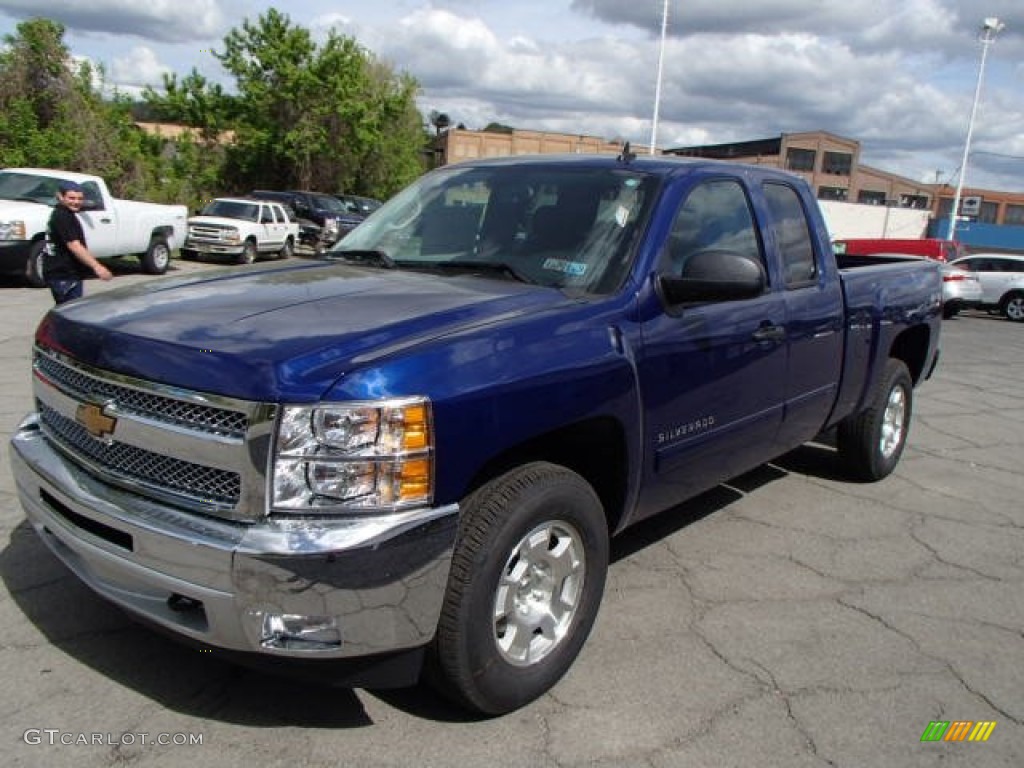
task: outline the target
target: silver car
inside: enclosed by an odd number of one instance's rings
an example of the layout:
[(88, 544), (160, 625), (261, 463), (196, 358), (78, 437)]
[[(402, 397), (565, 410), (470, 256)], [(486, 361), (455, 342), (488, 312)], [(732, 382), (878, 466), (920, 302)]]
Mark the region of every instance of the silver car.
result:
[(982, 289), (981, 305), (986, 308), (996, 309), (1012, 321), (1024, 322), (1024, 255), (1017, 255), (1001, 253), (976, 253), (950, 262), (951, 266), (963, 268), (978, 278)]
[(977, 275), (961, 267), (951, 264), (942, 264), (940, 269), (942, 277), (943, 291), (943, 317), (947, 319), (954, 317), (957, 313), (964, 309), (980, 307), (982, 303), (983, 293), (982, 285)]

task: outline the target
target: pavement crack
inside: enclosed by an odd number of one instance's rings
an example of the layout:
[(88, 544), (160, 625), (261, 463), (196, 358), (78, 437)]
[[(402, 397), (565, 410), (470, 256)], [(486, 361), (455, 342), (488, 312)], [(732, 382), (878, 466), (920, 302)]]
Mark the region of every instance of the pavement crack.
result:
[(925, 650), (912, 635), (894, 626), (882, 617), (864, 608), (845, 601), (841, 598), (836, 598), (839, 604), (860, 614), (878, 623), (885, 628), (908, 641), (919, 654), (944, 666), (963, 688), (971, 694), (980, 699), (992, 709), (1008, 720), (1018, 725), (1022, 724), (1021, 720), (994, 702), (989, 696), (972, 686), (950, 660)]
[(909, 535), (911, 539), (927, 550), (935, 560), (944, 565), (954, 568), (962, 570), (984, 580), (996, 583), (1003, 583), (1003, 579), (991, 575), (972, 567), (951, 561), (943, 557), (937, 549), (921, 538), (912, 525), (909, 531)]
[(755, 660), (751, 660), (751, 663), (758, 667), (770, 681), (773, 695), (781, 700), (786, 712), (786, 717), (803, 740), (806, 748), (815, 758), (830, 766), (837, 766), (836, 762), (826, 757), (820, 753), (816, 742), (811, 734), (796, 715), (793, 709), (789, 694), (781, 688), (772, 672), (766, 667)]

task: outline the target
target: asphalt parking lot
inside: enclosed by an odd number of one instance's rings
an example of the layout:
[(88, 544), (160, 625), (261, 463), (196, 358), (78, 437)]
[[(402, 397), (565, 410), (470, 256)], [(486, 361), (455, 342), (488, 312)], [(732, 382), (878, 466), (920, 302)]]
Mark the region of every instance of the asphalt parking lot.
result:
[[(145, 767), (272, 766), (684, 766), (893, 768), (940, 765), (1021, 768), (1024, 754), (1024, 326), (981, 313), (967, 313), (943, 324), (942, 360), (934, 378), (918, 390), (909, 447), (894, 475), (875, 485), (844, 482), (828, 446), (808, 446), (632, 530), (615, 542), (607, 590), (595, 630), (571, 673), (547, 696), (518, 712), (494, 720), (471, 720), (425, 691), (347, 691), (270, 677), (185, 647), (134, 623), (79, 583), (45, 548), (24, 520), (10, 476), (6, 438), (30, 406), (29, 354), (33, 328), (51, 304), (49, 293), (0, 281), (0, 579), (0, 676), (0, 753), (6, 766)], [(995, 722), (987, 742), (921, 742), (931, 721)], [(110, 285), (89, 281), (86, 294), (145, 278), (126, 266)], [(209, 269), (209, 265), (173, 262), (173, 273)]]

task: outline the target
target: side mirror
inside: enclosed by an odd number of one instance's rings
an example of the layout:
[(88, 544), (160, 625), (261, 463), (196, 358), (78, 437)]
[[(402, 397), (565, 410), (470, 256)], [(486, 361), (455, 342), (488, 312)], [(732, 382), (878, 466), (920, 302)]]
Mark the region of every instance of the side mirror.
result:
[(681, 276), (661, 275), (657, 277), (656, 288), (664, 303), (669, 306), (687, 303), (733, 301), (756, 297), (763, 293), (767, 282), (763, 267), (758, 261), (735, 252), (723, 250), (705, 250), (693, 254), (685, 261)]

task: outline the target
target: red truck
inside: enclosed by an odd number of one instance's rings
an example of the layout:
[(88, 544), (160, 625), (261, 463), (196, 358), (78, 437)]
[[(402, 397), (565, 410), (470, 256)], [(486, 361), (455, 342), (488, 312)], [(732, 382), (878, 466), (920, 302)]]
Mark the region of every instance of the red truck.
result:
[(949, 262), (964, 254), (958, 241), (933, 238), (900, 239), (894, 238), (847, 238), (833, 241), (835, 253), (853, 255), (898, 254), (917, 255), (943, 262)]

